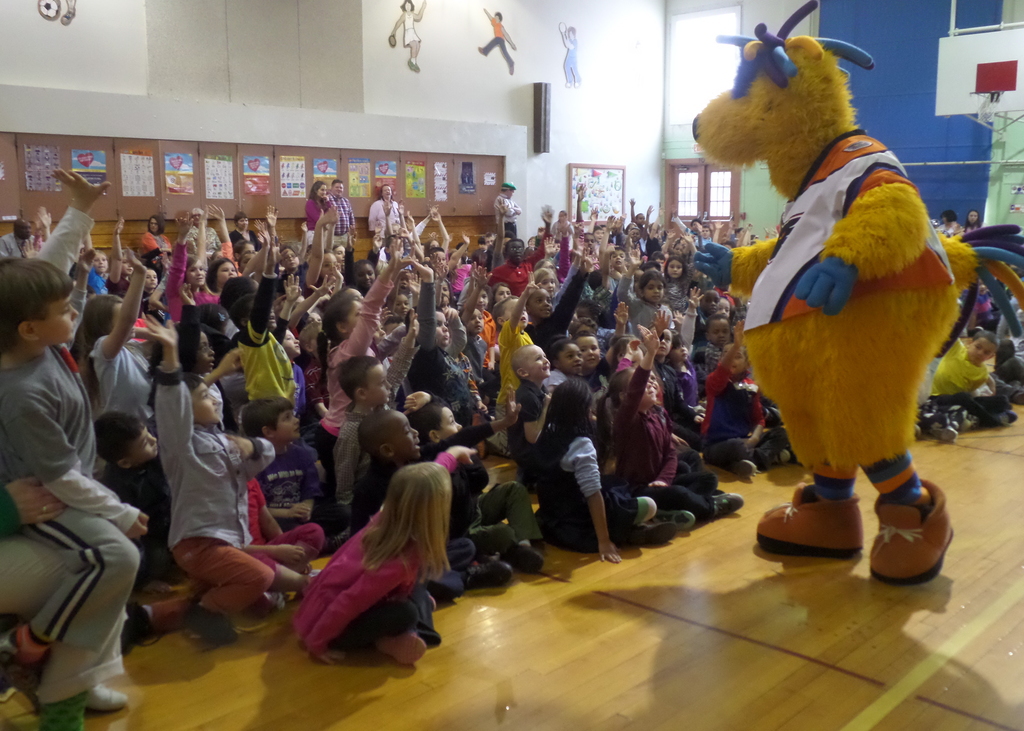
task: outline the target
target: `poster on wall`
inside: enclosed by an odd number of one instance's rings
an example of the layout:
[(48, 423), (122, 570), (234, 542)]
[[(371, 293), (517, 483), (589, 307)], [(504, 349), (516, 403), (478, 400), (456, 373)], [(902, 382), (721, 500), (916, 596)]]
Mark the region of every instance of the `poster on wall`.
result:
[(433, 199), (437, 202), (443, 202), (448, 200), (448, 167), (446, 162), (435, 162), (434, 167), (434, 182)]
[(0, 181), (6, 180), (5, 179), (5, 167), (4, 163), (1, 159), (0, 162)]
[(153, 156), (151, 150), (130, 150), (121, 153), (121, 173), (122, 193), (123, 197), (155, 197), (154, 177), (155, 177)]
[(398, 171), (397, 162), (393, 161), (377, 161), (374, 168), (375, 184), (375, 189), (378, 194), (384, 185), (390, 186), (394, 194), (396, 191), (396, 186)]
[(426, 169), (425, 162), (416, 161), (406, 162), (405, 180), (406, 178), (406, 198), (426, 198)]
[(1011, 195), (1020, 195), (1024, 196), (1024, 185), (1011, 185)]
[(92, 184), (98, 185), (106, 181), (106, 152), (101, 150), (82, 150), (72, 149), (72, 171), (77, 172), (86, 180)]
[(492, 186), (496, 185), (497, 178), (496, 173), (492, 172), (485, 172), (484, 177), (483, 184), (486, 186)]
[(233, 157), (226, 155), (205, 155), (204, 160), (205, 186), (205, 197), (209, 199), (234, 199), (233, 178)]
[(52, 173), (60, 167), (59, 160), (60, 154), (59, 147), (47, 145), (24, 145), (24, 165), (26, 190), (40, 192), (61, 192), (61, 183)]
[(474, 163), (469, 161), (465, 161), (461, 163), (461, 169), (459, 185), (459, 190), (460, 194), (472, 194), (476, 193), (475, 175), (474, 168)]
[(610, 216), (621, 216), (625, 209), (625, 168), (620, 166), (575, 165), (569, 164), (569, 201), (567, 210), (573, 210), (575, 203), (575, 191), (580, 184), (586, 185), (586, 193), (581, 205), (582, 215), (588, 219), (592, 211), (597, 210), (599, 219), (606, 220)]
[(253, 196), (265, 196), (270, 195), (270, 156), (243, 156), (243, 173), (244, 193)]
[(280, 170), (280, 193), (282, 197), (302, 198), (306, 197), (306, 168), (304, 156), (281, 156), (279, 160)]
[(1010, 204), (1010, 213), (1024, 213), (1024, 205), (1020, 204)]
[(366, 198), (370, 197), (370, 158), (350, 158), (348, 165), (348, 174), (349, 178), (348, 195), (351, 198)]
[(314, 158), (313, 163), (313, 172), (314, 180), (321, 180), (330, 185), (338, 176), (338, 163), (336, 159), (326, 159)]
[(194, 195), (194, 182), (193, 155), (186, 153), (165, 153), (165, 164), (164, 168), (165, 186), (169, 195)]

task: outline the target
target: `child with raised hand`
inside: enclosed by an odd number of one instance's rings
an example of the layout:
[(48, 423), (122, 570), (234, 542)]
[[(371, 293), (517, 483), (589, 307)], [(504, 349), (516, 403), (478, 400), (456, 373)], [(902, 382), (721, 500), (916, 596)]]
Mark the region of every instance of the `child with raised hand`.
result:
[(644, 352), (635, 367), (617, 373), (599, 407), (599, 421), (603, 437), (610, 439), (602, 444), (602, 455), (614, 456), (615, 474), (628, 482), (634, 494), (654, 500), (661, 509), (658, 519), (673, 521), (685, 529), (692, 527), (696, 521), (706, 521), (728, 514), (743, 506), (741, 496), (725, 494), (717, 490), (717, 479), (714, 474), (702, 469), (699, 460), (681, 466), (669, 419), (659, 404), (659, 383), (652, 371), (660, 340), (655, 333), (640, 326)]
[(325, 472), (323, 488), (325, 500), (334, 500), (336, 492), (334, 450), (340, 428), (344, 422), (351, 399), (342, 390), (339, 379), (340, 367), (348, 359), (357, 355), (374, 355), (370, 349), (379, 326), (381, 309), (399, 271), (411, 262), (402, 258), (402, 242), (397, 240), (392, 243), (389, 262), (379, 277), (369, 288), (364, 299), (349, 288), (334, 295), (324, 310), (321, 332), (318, 336), (318, 356), (328, 383), (329, 402), (328, 413), (321, 421), (315, 437), (317, 453)]
[(278, 576), (272, 568), (242, 551), (252, 540), (248, 527), (248, 482), (274, 460), (274, 448), (265, 438), (250, 439), (224, 434), (219, 425), (222, 419), (220, 403), (212, 398), (209, 389), (199, 375), (182, 373), (178, 357), (176, 332), (150, 319), (150, 337), (163, 347), (163, 361), (156, 373), (156, 417), (162, 460), (172, 494), (172, 513), (169, 543), (176, 562), (195, 583), (210, 588), (185, 612), (184, 626), (212, 646), (228, 645), (238, 639), (228, 615), (242, 611), (257, 602), (267, 590), (277, 589)]
[(486, 412), (474, 383), (470, 377), (471, 367), (463, 352), (466, 342), (466, 334), (458, 313), (451, 309), (440, 310), (435, 305), (435, 272), (430, 268), (413, 261), (413, 266), (420, 278), (421, 291), (417, 315), (419, 330), (417, 341), (419, 348), (409, 369), (409, 384), (415, 391), (424, 391), (441, 396), (450, 404), (458, 422), (468, 424), (472, 423), (474, 412)]
[[(477, 555), (487, 556), (497, 554), (512, 567), (527, 573), (536, 573), (542, 568), (544, 556), (532, 548), (531, 542), (542, 538), (526, 488), (519, 482), (508, 482), (496, 485), (484, 493), (491, 479), (479, 457), (473, 456), (471, 463), (459, 465), (452, 475), (453, 495), (449, 540), (468, 537), (476, 547)], [(455, 419), (451, 409), (440, 400), (433, 400), (422, 407), (406, 412), (410, 424), (419, 434), (422, 460), (430, 460), (451, 446), (472, 446), (515, 423), (520, 411), (513, 394), (509, 394), (507, 413), (502, 419), (475, 426), (462, 427)]]
[(627, 270), (618, 283), (617, 290), (618, 301), (626, 303), (629, 309), (629, 321), (634, 334), (639, 326), (650, 328), (657, 313), (665, 308), (664, 304), (665, 278), (658, 269), (651, 269), (643, 273), (638, 282), (639, 296), (634, 290), (634, 278), (641, 265), (638, 253), (635, 249), (631, 255), (627, 246), (626, 253)]
[(588, 258), (577, 254), (575, 258), (579, 270), (570, 280), (558, 304), (553, 306), (552, 298), (547, 291), (539, 287), (528, 294), (525, 306), (530, 321), (525, 330), (535, 345), (545, 349), (556, 339), (565, 336), (581, 298), (586, 280), (593, 268), (593, 262)]
[(568, 550), (584, 553), (598, 553), (602, 561), (621, 562), (617, 545), (653, 545), (668, 542), (676, 535), (677, 529), (673, 523), (648, 524), (657, 514), (657, 504), (649, 498), (632, 496), (625, 482), (614, 478), (602, 478), (594, 442), (596, 436), (591, 415), (591, 391), (583, 379), (571, 378), (555, 389), (544, 429), (534, 451), (529, 456), (531, 468), (537, 475), (537, 493), (539, 508), (536, 515), (545, 541)]
[[(13, 656), (21, 666), (39, 667), (55, 641), (95, 654), (96, 664), (88, 668), (90, 683), (98, 683), (122, 672), (119, 641), (124, 611), (139, 565), (139, 553), (130, 540), (146, 534), (147, 516), (136, 508), (123, 504), (114, 493), (91, 477), (96, 455), (90, 402), (67, 346), (75, 334), (77, 311), (72, 307), (73, 283), (66, 273), (77, 256), (80, 242), (93, 224), (87, 213), (111, 183), (93, 186), (76, 174), (57, 169), (55, 176), (70, 192), (69, 207), (35, 259), (0, 258), (0, 485), (27, 477), (34, 477), (68, 508), (53, 520), (24, 528), (25, 535), (60, 553), (67, 569), (56, 590), (30, 622), (0, 637), (0, 653)], [(85, 690), (70, 697), (42, 692), (43, 718), (58, 712), (80, 725), (87, 697)]]
[(723, 356), (715, 371), (709, 375), (706, 383), (707, 399), (706, 415), (702, 427), (704, 442), (704, 456), (707, 463), (727, 470), (743, 478), (750, 477), (759, 470), (767, 470), (771, 465), (788, 463), (792, 456), (788, 449), (788, 441), (782, 428), (765, 431), (765, 422), (758, 387), (750, 377), (748, 360), (743, 345), (743, 321), (736, 324), (733, 342)]
[(413, 665), (425, 652), (428, 644), (435, 645), (441, 641), (431, 624), (432, 602), (421, 582), (440, 576), (449, 567), (445, 549), (451, 500), (451, 482), (446, 468), (433, 462), (405, 466), (392, 477), (381, 512), (336, 554), (308, 587), (292, 623), (310, 655), (326, 663), (338, 663), (348, 651), (373, 647), (404, 665)]

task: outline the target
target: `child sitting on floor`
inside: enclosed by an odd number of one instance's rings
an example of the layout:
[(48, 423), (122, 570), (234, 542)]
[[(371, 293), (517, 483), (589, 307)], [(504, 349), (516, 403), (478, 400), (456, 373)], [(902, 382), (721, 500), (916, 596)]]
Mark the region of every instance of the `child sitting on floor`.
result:
[(350, 650), (375, 647), (401, 664), (412, 665), (425, 653), (427, 646), (441, 643), (431, 620), (433, 604), (421, 581), (439, 576), (449, 567), (445, 550), (451, 499), (451, 480), (444, 466), (432, 462), (402, 467), (391, 479), (381, 512), (337, 553), (309, 586), (292, 622), (310, 655), (326, 663), (337, 663)]
[(706, 383), (707, 397), (706, 416), (701, 428), (704, 439), (704, 456), (707, 463), (727, 470), (743, 478), (748, 478), (757, 472), (767, 470), (771, 465), (788, 463), (792, 456), (788, 448), (788, 440), (782, 427), (765, 431), (765, 421), (758, 388), (749, 375), (749, 364), (743, 345), (743, 321), (736, 324), (734, 340), (714, 372), (709, 375)]
[(148, 588), (165, 591), (171, 588), (166, 585), (174, 571), (174, 562), (168, 547), (171, 514), (170, 491), (158, 454), (157, 442), (141, 419), (129, 414), (112, 411), (101, 415), (94, 423), (97, 453), (106, 463), (102, 482), (113, 491), (123, 503), (134, 506), (149, 517), (148, 532), (136, 540), (140, 555), (140, 565), (135, 584), (136, 590), (154, 584)]
[(259, 399), (248, 403), (241, 412), (243, 434), (250, 437), (262, 437), (274, 445), (275, 459), (256, 477), (270, 514), (285, 532), (306, 525), (317, 525), (327, 536), (335, 536), (348, 527), (348, 511), (335, 504), (315, 502), (321, 495), (320, 480), (316, 466), (316, 452), (301, 439), (299, 420), (287, 399), (279, 397), (271, 399)]
[[(452, 476), (453, 494), (450, 538), (469, 537), (473, 542), (479, 555), (498, 555), (511, 566), (524, 573), (538, 573), (543, 565), (543, 556), (531, 547), (531, 541), (538, 541), (542, 538), (526, 488), (519, 482), (509, 482), (496, 485), (484, 494), (490, 479), (486, 468), (475, 455), (470, 464), (460, 464)], [(438, 399), (406, 415), (410, 423), (420, 436), (421, 458), (427, 460), (451, 446), (472, 446), (516, 422), (520, 411), (513, 395), (509, 395), (507, 413), (502, 419), (478, 426), (462, 427), (456, 422), (450, 408)]]
[(632, 369), (618, 372), (610, 382), (608, 392), (599, 407), (599, 423), (603, 437), (601, 454), (615, 456), (615, 474), (629, 484), (634, 495), (650, 498), (659, 505), (658, 519), (673, 521), (686, 531), (696, 522), (714, 519), (736, 511), (744, 504), (741, 495), (723, 493), (717, 489), (717, 476), (703, 468), (698, 453), (688, 450), (689, 460), (681, 463), (667, 414), (659, 405), (659, 385), (652, 371), (655, 357), (661, 341), (654, 332), (640, 326), (644, 353), (638, 364)]
[(172, 512), (169, 544), (176, 562), (196, 584), (210, 588), (185, 613), (184, 625), (211, 646), (227, 645), (238, 639), (228, 616), (255, 604), (267, 590), (277, 590), (275, 571), (243, 550), (251, 541), (248, 525), (248, 481), (274, 461), (274, 447), (263, 438), (250, 439), (224, 434), (219, 427), (222, 417), (221, 408), (199, 376), (180, 372), (176, 332), (149, 318), (150, 337), (163, 346), (163, 361), (154, 378), (157, 385), (155, 407), (159, 442), (172, 496)]
[[(995, 335), (988, 331), (979, 329), (964, 343), (958, 338), (938, 364), (932, 384), (930, 397), (921, 408), (919, 414), (919, 425), (923, 431), (947, 442), (954, 442), (959, 433), (973, 427), (990, 428), (1007, 425), (1014, 422), (1017, 417), (1007, 396), (995, 395), (995, 384), (985, 363), (995, 357), (998, 345)], [(988, 385), (990, 395), (975, 395), (976, 390)]]
[(602, 561), (621, 562), (617, 545), (655, 545), (669, 542), (677, 533), (677, 527), (671, 522), (648, 525), (657, 513), (656, 501), (645, 497), (633, 497), (624, 481), (612, 477), (601, 478), (594, 441), (596, 437), (591, 414), (591, 391), (586, 382), (578, 378), (571, 378), (555, 389), (551, 399), (550, 413), (535, 449), (529, 456), (532, 469), (537, 475), (538, 521), (545, 541), (568, 550), (584, 553), (598, 553)]

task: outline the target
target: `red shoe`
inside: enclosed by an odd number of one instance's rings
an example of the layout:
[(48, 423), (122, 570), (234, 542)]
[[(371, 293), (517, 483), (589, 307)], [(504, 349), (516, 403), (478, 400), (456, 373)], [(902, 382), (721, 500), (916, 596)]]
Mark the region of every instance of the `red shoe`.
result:
[(886, 583), (898, 585), (909, 585), (927, 582), (940, 573), (946, 551), (953, 538), (953, 532), (946, 506), (945, 494), (932, 483), (922, 480), (922, 484), (928, 491), (932, 500), (931, 506), (922, 507), (880, 503), (876, 502), (875, 511), (879, 519), (879, 533), (875, 539), (871, 556), (871, 573), (874, 578)]
[(802, 484), (797, 487), (792, 502), (774, 508), (765, 513), (758, 525), (757, 540), (761, 547), (768, 552), (785, 555), (837, 558), (849, 558), (861, 551), (863, 544), (863, 533), (861, 517), (858, 507), (859, 498), (855, 495), (849, 499), (834, 501), (820, 499), (813, 493), (813, 486)]

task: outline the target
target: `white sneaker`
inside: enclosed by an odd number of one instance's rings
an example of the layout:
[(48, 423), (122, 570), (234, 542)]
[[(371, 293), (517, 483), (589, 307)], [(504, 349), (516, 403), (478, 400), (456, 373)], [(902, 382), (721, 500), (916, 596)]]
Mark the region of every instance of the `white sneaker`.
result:
[(123, 709), (128, 704), (128, 697), (124, 694), (113, 690), (101, 684), (97, 684), (88, 691), (86, 707), (88, 710), (102, 712), (111, 712)]

